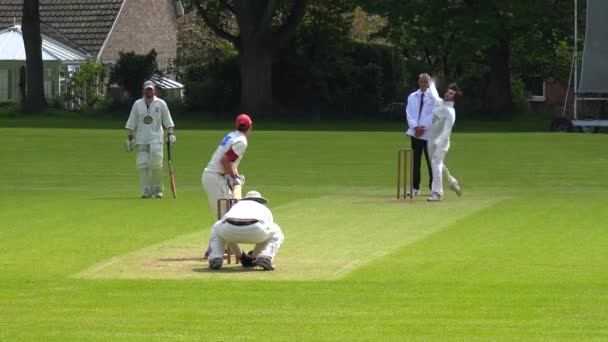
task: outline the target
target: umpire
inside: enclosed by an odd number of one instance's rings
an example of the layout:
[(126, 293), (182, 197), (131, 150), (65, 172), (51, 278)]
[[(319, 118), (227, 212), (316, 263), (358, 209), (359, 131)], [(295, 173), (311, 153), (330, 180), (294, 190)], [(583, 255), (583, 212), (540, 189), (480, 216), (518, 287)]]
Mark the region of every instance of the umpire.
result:
[(429, 87), (430, 77), (428, 74), (424, 73), (419, 76), (418, 84), (419, 89), (408, 96), (406, 108), (406, 113), (408, 128), (406, 134), (410, 136), (411, 140), (411, 147), (413, 151), (413, 191), (412, 196), (418, 196), (420, 187), (420, 180), (421, 156), (424, 154), (428, 170), (429, 178), (429, 189), (431, 188), (432, 180), (432, 172), (427, 145), (427, 140), (429, 139), (433, 118), (433, 108), (434, 104), (433, 99), (427, 91)]

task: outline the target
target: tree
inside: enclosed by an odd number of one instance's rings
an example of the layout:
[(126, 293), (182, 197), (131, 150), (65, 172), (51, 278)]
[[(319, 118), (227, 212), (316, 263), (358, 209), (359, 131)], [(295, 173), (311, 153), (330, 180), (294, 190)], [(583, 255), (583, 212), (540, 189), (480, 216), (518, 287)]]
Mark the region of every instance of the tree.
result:
[(38, 111), (48, 106), (45, 96), (44, 89), (44, 73), (42, 57), (42, 41), (40, 27), (39, 0), (25, 0), (23, 6), (22, 27), (24, 44), (26, 55), (26, 95), (23, 108), (27, 111)]
[(565, 23), (559, 14), (559, 8), (564, 6), (561, 2), (549, 1), (497, 0), (429, 0), (425, 1), (409, 0), (364, 0), (364, 8), (388, 16), (390, 24), (389, 38), (393, 43), (402, 45), (406, 56), (410, 59), (423, 61), (432, 67), (432, 71), (450, 79), (470, 79), (470, 85), (476, 87), (474, 93), (481, 101), (479, 108), (486, 116), (497, 117), (512, 113), (513, 99), (511, 88), (511, 79), (522, 71), (512, 69), (522, 65), (530, 66), (528, 62), (534, 60), (528, 56), (532, 50), (541, 55), (552, 55), (564, 38), (564, 32), (560, 28)]
[[(273, 101), (272, 88), (272, 65), (273, 59), (280, 48), (284, 46), (294, 34), (297, 26), (304, 16), (308, 0), (192, 0), (193, 5), (197, 8), (199, 14), (209, 28), (220, 37), (232, 43), (239, 53), (239, 62), (241, 81), (241, 106), (243, 110), (260, 114), (272, 110)], [(236, 22), (236, 29), (231, 29), (231, 23)]]
[(128, 92), (131, 99), (134, 100), (142, 96), (142, 86), (145, 80), (149, 80), (154, 76), (161, 76), (162, 74), (158, 67), (156, 59), (157, 54), (154, 49), (145, 55), (139, 55), (134, 52), (120, 52), (118, 62), (111, 68), (110, 75), (110, 83), (115, 83), (119, 85)]

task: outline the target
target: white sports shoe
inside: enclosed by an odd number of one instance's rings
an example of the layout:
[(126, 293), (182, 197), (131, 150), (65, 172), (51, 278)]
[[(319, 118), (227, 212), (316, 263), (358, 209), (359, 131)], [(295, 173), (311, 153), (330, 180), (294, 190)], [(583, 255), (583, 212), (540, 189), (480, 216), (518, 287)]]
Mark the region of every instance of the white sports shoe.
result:
[(413, 189), (412, 193), (414, 197), (415, 197), (419, 196), (420, 192), (420, 190), (418, 189)]
[(442, 199), (442, 198), (438, 193), (434, 192), (433, 192), (429, 198), (426, 200), (430, 202), (437, 201), (441, 201)]
[(163, 193), (161, 192), (157, 192), (152, 196), (155, 198), (157, 198), (162, 199), (163, 197)]

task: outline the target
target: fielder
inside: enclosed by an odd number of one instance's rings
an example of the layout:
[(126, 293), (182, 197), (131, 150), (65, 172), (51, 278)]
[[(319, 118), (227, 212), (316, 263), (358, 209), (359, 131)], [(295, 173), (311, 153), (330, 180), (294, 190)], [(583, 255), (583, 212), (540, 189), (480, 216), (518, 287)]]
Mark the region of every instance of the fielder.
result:
[[(269, 202), (256, 191), (249, 191), (243, 199), (238, 202), (219, 220), (211, 228), (209, 244), (211, 248), (211, 252), (209, 256), (209, 267), (216, 270), (222, 267), (224, 253), (227, 243), (235, 244), (237, 251), (241, 251), (239, 259), (242, 265), (246, 267), (259, 266), (266, 270), (275, 270), (273, 261), (284, 240), (284, 236), (279, 226), (275, 223), (271, 212), (265, 205)], [(248, 243), (255, 244), (254, 249), (248, 254), (241, 250), (238, 243)]]
[(443, 99), (441, 99), (436, 88), (435, 83), (431, 80), (429, 89), (434, 100), (433, 117), (428, 144), (429, 153), (431, 156), (431, 166), (433, 174), (431, 188), (431, 195), (427, 201), (441, 201), (443, 198), (443, 179), (446, 179), (451, 189), (459, 196), (461, 196), (461, 189), (456, 179), (450, 173), (444, 162), (445, 157), (450, 147), (450, 137), (456, 116), (454, 106), (454, 101), (457, 95), (461, 94), (459, 87), (454, 83), (449, 85)]
[(128, 135), (126, 146), (128, 152), (136, 149), (136, 165), (140, 173), (142, 198), (163, 198), (162, 174), (163, 168), (163, 148), (164, 144), (163, 135), (163, 125), (167, 130), (167, 140), (172, 144), (176, 143), (176, 138), (174, 134), (174, 124), (167, 105), (163, 100), (155, 96), (155, 84), (151, 81), (146, 81), (143, 85), (143, 98), (137, 100), (134, 104), (125, 127)]
[(252, 130), (252, 122), (250, 118), (247, 114), (239, 114), (235, 121), (235, 131), (229, 133), (224, 136), (211, 158), (201, 177), (202, 186), (207, 194), (210, 206), (214, 215), (217, 211), (217, 200), (223, 198), (241, 198), (240, 187), (244, 184), (245, 180), (244, 176), (239, 174), (238, 170), (238, 166), (244, 155), (248, 146), (247, 138)]

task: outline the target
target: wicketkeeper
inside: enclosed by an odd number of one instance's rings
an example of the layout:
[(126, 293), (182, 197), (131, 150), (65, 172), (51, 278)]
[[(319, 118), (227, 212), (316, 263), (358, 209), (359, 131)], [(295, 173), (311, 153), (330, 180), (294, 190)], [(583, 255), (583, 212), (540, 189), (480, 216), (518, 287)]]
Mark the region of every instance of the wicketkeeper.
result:
[[(214, 269), (222, 268), (224, 251), (228, 242), (236, 246), (236, 250), (241, 252), (237, 256), (243, 266), (248, 267), (259, 266), (266, 270), (275, 270), (273, 261), (284, 240), (284, 236), (280, 228), (274, 221), (272, 213), (266, 206), (268, 202), (258, 191), (249, 191), (243, 199), (238, 202), (219, 220), (211, 228), (209, 244), (211, 248), (211, 252), (209, 256), (209, 268)], [(255, 244), (254, 249), (248, 253), (243, 252), (237, 243), (246, 243)]]
[(140, 173), (141, 183), (142, 198), (162, 198), (163, 194), (163, 188), (162, 181), (164, 141), (163, 136), (163, 125), (167, 130), (167, 140), (172, 144), (176, 143), (176, 138), (174, 134), (174, 124), (167, 105), (163, 100), (155, 96), (155, 84), (151, 81), (146, 81), (143, 85), (143, 98), (137, 100), (134, 104), (125, 127), (128, 135), (126, 146), (127, 151), (137, 150), (136, 164)]

